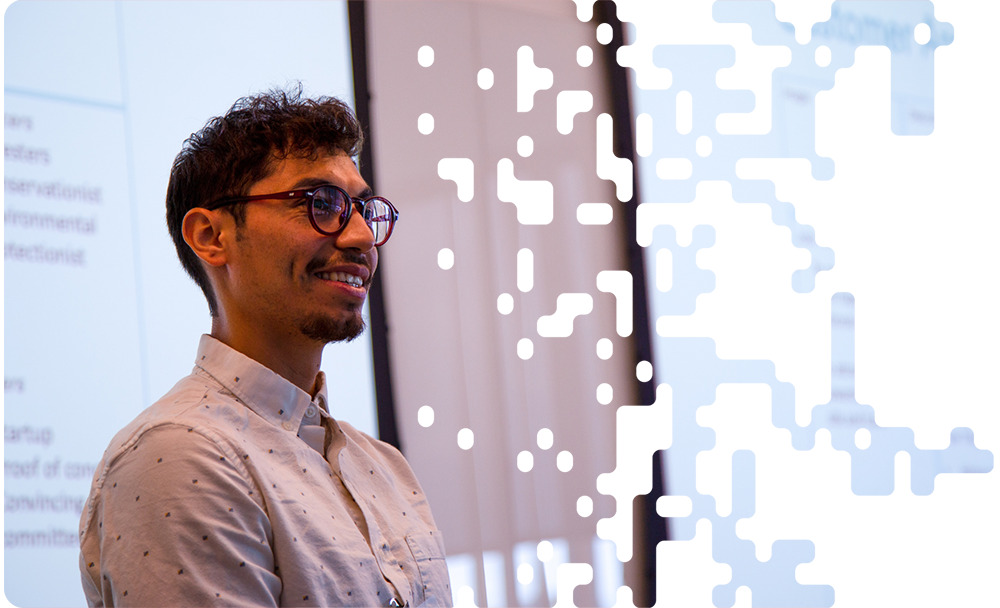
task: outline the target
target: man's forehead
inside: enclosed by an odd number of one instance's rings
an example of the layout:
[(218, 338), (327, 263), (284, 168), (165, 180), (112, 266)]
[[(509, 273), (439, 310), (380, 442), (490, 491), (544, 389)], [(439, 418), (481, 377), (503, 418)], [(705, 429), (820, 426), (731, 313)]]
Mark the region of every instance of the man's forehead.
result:
[(335, 153), (319, 153), (307, 156), (295, 155), (275, 156), (268, 175), (252, 186), (251, 191), (260, 191), (278, 188), (282, 190), (294, 190), (329, 184), (336, 185), (356, 197), (370, 196), (371, 190), (361, 176), (353, 159), (345, 153), (339, 151)]

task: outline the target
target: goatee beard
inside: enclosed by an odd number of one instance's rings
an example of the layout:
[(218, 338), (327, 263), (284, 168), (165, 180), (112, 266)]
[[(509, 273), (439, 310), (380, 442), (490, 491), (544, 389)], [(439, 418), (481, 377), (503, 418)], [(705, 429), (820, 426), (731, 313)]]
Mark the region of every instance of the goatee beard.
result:
[(324, 344), (332, 342), (349, 342), (361, 335), (366, 326), (362, 316), (359, 312), (343, 320), (339, 321), (323, 317), (316, 317), (305, 322), (300, 328), (301, 333), (307, 337)]

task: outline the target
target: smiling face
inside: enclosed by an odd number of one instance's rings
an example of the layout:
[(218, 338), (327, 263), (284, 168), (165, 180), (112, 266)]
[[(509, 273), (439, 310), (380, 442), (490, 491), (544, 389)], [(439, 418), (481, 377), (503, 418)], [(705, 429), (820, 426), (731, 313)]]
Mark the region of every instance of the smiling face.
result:
[[(237, 229), (226, 271), (227, 277), (223, 299), (224, 316), (247, 332), (258, 333), (264, 341), (299, 341), (303, 339), (321, 343), (353, 339), (363, 331), (362, 309), (378, 259), (372, 232), (356, 209), (345, 228), (332, 237), (317, 232), (310, 223), (306, 199), (247, 202), (244, 224)], [(282, 192), (326, 184), (338, 186), (354, 197), (367, 196), (371, 192), (349, 156), (339, 153), (314, 159), (290, 157), (276, 162), (272, 173), (254, 185), (246, 195), (251, 196)]]

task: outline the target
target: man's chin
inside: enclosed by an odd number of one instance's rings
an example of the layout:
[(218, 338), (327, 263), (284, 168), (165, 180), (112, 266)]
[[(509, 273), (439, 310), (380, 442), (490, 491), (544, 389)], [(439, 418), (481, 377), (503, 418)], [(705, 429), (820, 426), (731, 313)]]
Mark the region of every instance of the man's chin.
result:
[(300, 327), (300, 331), (307, 337), (322, 343), (351, 341), (361, 335), (364, 331), (366, 326), (362, 314), (358, 313), (342, 319), (335, 319), (324, 317), (316, 317), (307, 321)]

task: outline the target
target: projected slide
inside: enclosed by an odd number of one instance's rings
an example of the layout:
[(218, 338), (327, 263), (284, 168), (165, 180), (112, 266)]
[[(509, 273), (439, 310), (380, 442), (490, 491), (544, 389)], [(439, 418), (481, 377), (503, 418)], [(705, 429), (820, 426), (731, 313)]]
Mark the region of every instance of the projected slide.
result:
[[(184, 139), (243, 95), (300, 80), (311, 95), (336, 95), (353, 104), (346, 3), (20, 3), (13, 4), (5, 13), (4, 176), (4, 457), (4, 590), (7, 600), (19, 606), (84, 605), (78, 566), (78, 525), (95, 467), (113, 434), (190, 371), (200, 335), (211, 329), (208, 308), (200, 291), (181, 270), (165, 227), (164, 194), (170, 166)], [(324, 355), (334, 416), (376, 436), (370, 343), (363, 338), (347, 345), (330, 345)], [(323, 46), (260, 44), (278, 31), (296, 31), (305, 23), (322, 24)]]
[[(143, 403), (125, 149), (101, 143), (115, 136), (122, 142), (124, 129), (122, 113), (105, 108), (34, 99), (7, 93), (5, 103), (5, 383), (5, 549), (28, 546), (73, 547), (76, 543), (73, 519), (79, 515), (98, 453), (77, 431), (104, 424), (108, 413)], [(76, 132), (73, 139), (64, 138), (66, 132)]]

